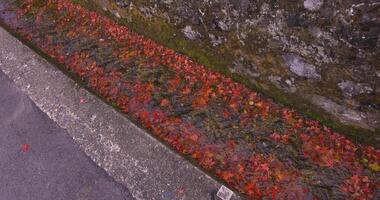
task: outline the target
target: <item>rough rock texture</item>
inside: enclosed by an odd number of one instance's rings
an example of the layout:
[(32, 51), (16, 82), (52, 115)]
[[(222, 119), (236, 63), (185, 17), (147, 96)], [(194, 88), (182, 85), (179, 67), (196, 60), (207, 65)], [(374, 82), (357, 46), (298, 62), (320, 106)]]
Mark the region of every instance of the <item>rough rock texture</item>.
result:
[[(111, 13), (126, 20), (133, 27), (165, 44), (178, 49), (204, 64), (227, 74), (236, 74), (254, 85), (268, 95), (300, 108), (301, 104), (310, 107), (314, 106), (312, 113), (337, 121), (376, 132), (380, 131), (380, 61), (380, 2), (376, 0), (343, 1), (307, 0), (266, 1), (260, 0), (107, 0), (92, 0)], [(145, 24), (160, 25), (165, 28), (154, 29), (148, 27), (144, 30)], [(171, 34), (172, 38), (160, 40), (165, 34)], [(346, 113), (356, 113), (355, 116), (348, 116), (348, 121)], [(187, 49), (200, 49), (197, 53)], [(206, 49), (205, 57), (201, 50)]]

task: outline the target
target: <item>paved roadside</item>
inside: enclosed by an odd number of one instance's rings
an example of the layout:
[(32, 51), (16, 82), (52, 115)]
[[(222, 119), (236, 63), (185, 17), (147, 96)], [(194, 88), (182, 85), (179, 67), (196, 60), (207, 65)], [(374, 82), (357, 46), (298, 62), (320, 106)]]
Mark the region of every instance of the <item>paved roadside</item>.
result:
[(36, 107), (34, 103), (13, 84), (0, 69), (0, 199), (5, 200), (62, 200), (67, 200), (128, 200), (133, 199), (128, 190), (122, 184), (117, 183), (80, 150), (71, 137), (44, 113)]

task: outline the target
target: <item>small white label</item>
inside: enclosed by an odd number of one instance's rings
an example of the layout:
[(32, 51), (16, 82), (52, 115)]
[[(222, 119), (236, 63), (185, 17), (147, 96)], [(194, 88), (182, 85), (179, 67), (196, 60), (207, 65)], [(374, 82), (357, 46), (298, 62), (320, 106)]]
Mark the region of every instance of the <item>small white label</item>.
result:
[(222, 185), (218, 191), (216, 195), (223, 200), (230, 200), (233, 194), (233, 191), (232, 191), (223, 185)]

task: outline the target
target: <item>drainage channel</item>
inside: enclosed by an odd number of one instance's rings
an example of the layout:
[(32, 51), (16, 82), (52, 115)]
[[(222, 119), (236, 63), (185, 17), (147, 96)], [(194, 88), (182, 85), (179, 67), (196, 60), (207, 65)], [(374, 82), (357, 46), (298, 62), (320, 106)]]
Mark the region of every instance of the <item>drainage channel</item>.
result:
[(273, 101), (218, 73), (210, 71), (192, 60), (131, 31), (127, 27), (118, 25), (113, 21), (68, 0), (44, 1), (30, 0), (21, 2), (0, 0), (0, 20), (20, 37), (34, 45), (52, 59), (78, 78), (83, 84), (153, 135), (209, 173), (223, 181), (237, 192), (252, 199), (369, 199), (378, 197), (380, 177), (379, 172), (380, 152), (370, 146), (355, 144), (349, 139), (314, 120), (305, 118), (296, 112)]

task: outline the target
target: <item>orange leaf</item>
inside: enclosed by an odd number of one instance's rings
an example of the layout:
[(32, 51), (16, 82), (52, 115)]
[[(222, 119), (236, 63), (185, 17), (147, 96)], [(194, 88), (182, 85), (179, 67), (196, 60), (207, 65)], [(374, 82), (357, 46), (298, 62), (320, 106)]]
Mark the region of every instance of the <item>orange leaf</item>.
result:
[(221, 177), (223, 179), (228, 182), (229, 181), (234, 177), (234, 174), (228, 171), (224, 171), (226, 172), (222, 172)]
[(193, 107), (202, 107), (207, 105), (207, 100), (205, 98), (201, 97), (198, 97), (194, 99), (192, 103)]

